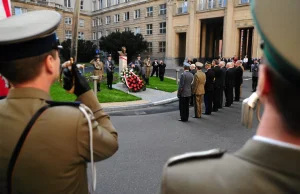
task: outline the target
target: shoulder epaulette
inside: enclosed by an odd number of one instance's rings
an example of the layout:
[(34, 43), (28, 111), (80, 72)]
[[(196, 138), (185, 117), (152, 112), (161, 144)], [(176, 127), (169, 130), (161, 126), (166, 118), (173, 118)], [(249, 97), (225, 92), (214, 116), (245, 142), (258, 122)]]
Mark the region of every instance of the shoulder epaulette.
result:
[(223, 150), (217, 149), (212, 149), (212, 150), (197, 152), (191, 152), (176, 156), (170, 158), (167, 164), (169, 165), (167, 166), (172, 166), (179, 163), (188, 161), (196, 159), (202, 159), (215, 158), (219, 158), (223, 156), (223, 154), (227, 151)]
[(46, 103), (47, 103), (51, 106), (68, 106), (79, 107), (81, 103), (82, 102), (77, 101), (73, 102), (63, 102), (53, 101), (47, 100)]

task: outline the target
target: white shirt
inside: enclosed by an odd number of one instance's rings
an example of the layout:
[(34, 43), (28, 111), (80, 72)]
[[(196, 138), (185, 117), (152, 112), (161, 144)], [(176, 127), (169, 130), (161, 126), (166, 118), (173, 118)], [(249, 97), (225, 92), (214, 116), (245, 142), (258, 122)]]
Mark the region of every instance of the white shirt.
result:
[(261, 136), (256, 135), (251, 139), (258, 141), (270, 144), (275, 145), (282, 147), (298, 150), (300, 150), (300, 146), (293, 144), (277, 140), (276, 140), (269, 138)]
[(248, 61), (248, 58), (244, 58), (243, 61), (245, 63), (249, 62)]

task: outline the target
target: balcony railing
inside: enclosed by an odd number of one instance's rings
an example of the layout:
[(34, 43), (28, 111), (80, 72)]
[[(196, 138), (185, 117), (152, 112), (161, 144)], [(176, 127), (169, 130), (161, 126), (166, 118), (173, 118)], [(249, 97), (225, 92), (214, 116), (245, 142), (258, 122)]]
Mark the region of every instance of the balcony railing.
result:
[(227, 0), (198, 0), (198, 10), (201, 11), (207, 10), (218, 9), (226, 7), (227, 3)]
[(182, 1), (184, 2), (177, 2), (177, 14), (183, 14), (188, 13), (188, 2), (186, 1)]

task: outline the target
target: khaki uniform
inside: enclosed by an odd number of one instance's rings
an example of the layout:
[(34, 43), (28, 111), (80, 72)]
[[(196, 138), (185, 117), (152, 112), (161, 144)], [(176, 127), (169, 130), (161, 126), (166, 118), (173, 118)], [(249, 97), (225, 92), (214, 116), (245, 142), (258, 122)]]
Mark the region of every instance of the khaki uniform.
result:
[(148, 79), (149, 79), (151, 71), (151, 61), (147, 59), (144, 60), (145, 73), (145, 77)]
[(218, 194), (222, 193), (227, 194), (264, 194), (268, 193), (277, 194), (300, 193), (300, 150), (282, 147), (254, 140), (249, 140), (241, 150), (233, 154), (224, 154), (220, 151), (204, 152), (192, 153), (180, 156), (169, 160), (164, 169), (162, 185), (161, 190), (161, 194)]
[[(38, 119), (33, 126), (25, 141), (15, 166), (13, 174), (12, 185), (13, 193), (18, 193), (71, 194), (88, 194), (87, 168), (87, 164), (90, 160), (89, 137), (89, 133), (87, 121), (79, 109), (69, 106), (58, 106), (47, 109)], [(50, 100), (50, 96), (45, 92), (41, 90), (32, 88), (18, 88), (11, 89), (6, 99), (0, 101), (0, 139), (0, 193), (6, 193), (6, 176), (10, 158), (19, 138), (25, 127), (33, 115), (40, 108), (46, 104), (45, 100)], [(108, 116), (103, 110), (91, 89), (77, 98), (94, 112), (95, 119), (91, 121), (93, 126), (94, 161), (100, 161), (110, 157), (118, 150), (118, 146), (117, 133)]]
[(202, 70), (198, 70), (196, 74), (195, 72), (194, 79), (192, 86), (192, 94), (194, 94), (193, 101), (194, 99), (194, 105), (195, 117), (199, 117), (200, 118), (202, 114), (202, 100), (205, 93), (204, 87), (206, 79), (206, 77), (205, 73), (202, 72)]
[(98, 62), (93, 59), (93, 60), (90, 61), (90, 64), (92, 64), (94, 68), (93, 75), (95, 76), (99, 76), (99, 80), (96, 82), (100, 83), (102, 80), (104, 72), (104, 66), (103, 62), (100, 61)]

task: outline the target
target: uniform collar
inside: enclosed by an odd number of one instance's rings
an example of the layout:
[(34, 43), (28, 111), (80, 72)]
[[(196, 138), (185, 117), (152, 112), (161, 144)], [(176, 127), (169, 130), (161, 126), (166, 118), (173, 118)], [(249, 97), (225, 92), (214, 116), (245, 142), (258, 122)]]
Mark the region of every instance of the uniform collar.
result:
[(277, 171), (291, 175), (296, 175), (294, 176), (300, 177), (300, 151), (298, 150), (280, 146), (278, 145), (267, 143), (262, 141), (258, 141), (251, 139), (244, 146), (244, 147), (235, 153), (236, 156), (244, 160), (246, 160), (254, 164)]
[(7, 99), (13, 99), (30, 98), (34, 98), (47, 100), (51, 100), (51, 98), (49, 94), (44, 91), (40, 90), (41, 89), (31, 88), (11, 88), (7, 97)]

